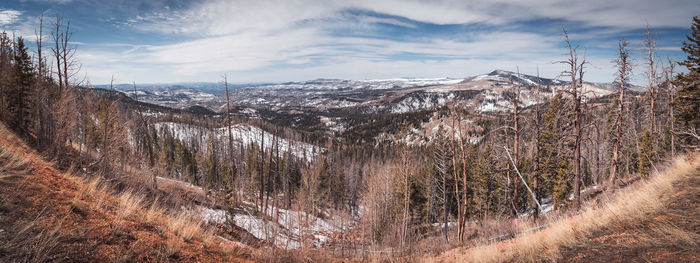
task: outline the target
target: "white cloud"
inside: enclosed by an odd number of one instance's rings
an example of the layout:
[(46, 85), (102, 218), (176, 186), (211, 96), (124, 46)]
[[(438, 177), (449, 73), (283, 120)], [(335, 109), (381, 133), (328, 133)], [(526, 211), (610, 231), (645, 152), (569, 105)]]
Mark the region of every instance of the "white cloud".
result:
[[(187, 10), (156, 10), (151, 14), (132, 21), (135, 27), (146, 30), (192, 34), (223, 35), (242, 32), (248, 30), (275, 30), (299, 23), (323, 20), (342, 17), (344, 10), (364, 10), (386, 15), (402, 17), (414, 21), (436, 24), (464, 24), (479, 23), (495, 25), (501, 25), (511, 22), (538, 19), (553, 19), (562, 20), (566, 23), (617, 28), (643, 28), (647, 22), (654, 27), (686, 27), (690, 18), (700, 12), (700, 4), (692, 0), (670, 0), (666, 1), (648, 0), (623, 0), (619, 1), (599, 0), (582, 1), (578, 0), (546, 0), (540, 1), (518, 0), (473, 1), (469, 0), (363, 0), (353, 1), (331, 0), (325, 1), (303, 0), (272, 0), (268, 1), (246, 0), (231, 1), (225, 0), (214, 0), (195, 3)], [(411, 25), (395, 19), (364, 17), (370, 22), (389, 23), (405, 26)], [(173, 27), (165, 27), (160, 25), (170, 25)]]
[[(273, 0), (269, 1), (243, 0), (235, 1), (213, 0), (193, 3), (186, 9), (162, 8), (131, 17), (124, 24), (142, 31), (185, 36), (189, 40), (163, 45), (136, 45), (127, 50), (113, 51), (102, 49), (83, 50), (86, 68), (101, 81), (109, 80), (108, 70), (119, 71), (122, 77), (142, 81), (178, 81), (212, 79), (225, 72), (239, 76), (241, 80), (250, 81), (297, 80), (324, 76), (362, 78), (406, 76), (464, 76), (481, 73), (518, 64), (523, 68), (537, 64), (542, 66), (545, 73), (554, 66), (547, 64), (563, 54), (560, 35), (548, 33), (525, 33), (509, 29), (513, 22), (540, 19), (561, 20), (563, 24), (602, 28), (572, 35), (573, 39), (584, 39), (614, 36), (631, 29), (643, 28), (647, 21), (654, 27), (686, 27), (692, 15), (698, 13), (700, 5), (687, 0), (655, 1), (603, 1), (546, 0), (534, 2), (523, 0), (498, 0), (487, 2), (456, 0), (427, 1), (417, 0), (365, 0), (351, 1)], [(379, 24), (388, 24), (414, 30), (416, 22), (438, 24), (482, 24), (503, 26), (491, 32), (464, 32), (459, 35), (402, 40), (339, 36), (337, 32), (375, 32)], [(601, 58), (598, 65), (587, 75), (597, 81), (606, 81), (612, 77), (598, 69), (609, 70), (608, 60)], [(415, 55), (411, 60), (399, 58), (406, 54)]]
[(18, 21), (22, 13), (22, 12), (16, 10), (6, 9), (4, 10), (0, 10), (0, 26), (3, 26), (13, 24)]

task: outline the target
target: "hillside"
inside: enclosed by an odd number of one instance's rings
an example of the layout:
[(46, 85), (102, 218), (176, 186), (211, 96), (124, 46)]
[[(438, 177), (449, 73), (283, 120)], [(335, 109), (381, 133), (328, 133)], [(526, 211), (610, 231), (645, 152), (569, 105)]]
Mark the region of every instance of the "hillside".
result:
[(425, 261), (452, 262), (537, 262), (547, 261), (570, 262), (698, 262), (700, 258), (700, 224), (697, 219), (700, 215), (697, 204), (700, 199), (700, 154), (696, 153), (677, 158), (661, 173), (633, 184), (612, 194), (606, 194), (589, 201), (582, 213), (552, 219), (540, 230), (533, 226), (534, 231), (524, 231), (513, 239), (469, 247), (463, 247), (451, 250)]
[(98, 178), (77, 177), (68, 172), (61, 172), (26, 145), (3, 125), (0, 125), (0, 219), (0, 262), (127, 262), (162, 261), (181, 262), (244, 262), (251, 261), (240, 257), (241, 250), (231, 243), (223, 242), (199, 223), (186, 216), (168, 213), (155, 203), (145, 202), (142, 196), (127, 190), (115, 191)]

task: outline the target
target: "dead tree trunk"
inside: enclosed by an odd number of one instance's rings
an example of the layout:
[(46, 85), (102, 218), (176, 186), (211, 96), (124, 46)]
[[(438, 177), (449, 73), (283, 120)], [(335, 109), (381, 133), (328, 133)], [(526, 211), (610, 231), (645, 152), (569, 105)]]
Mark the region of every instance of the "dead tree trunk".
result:
[[(568, 92), (572, 97), (573, 103), (572, 112), (574, 116), (574, 129), (573, 133), (574, 141), (574, 195), (573, 206), (574, 210), (578, 211), (580, 207), (580, 191), (581, 171), (580, 167), (581, 137), (581, 99), (582, 95), (579, 91), (579, 85), (583, 84), (582, 79), (583, 73), (582, 66), (586, 63), (585, 58), (580, 64), (577, 52), (578, 46), (574, 47), (569, 39), (568, 32), (564, 28), (564, 35), (565, 41), (569, 50), (569, 58), (565, 61), (559, 62), (569, 66), (569, 69), (563, 72), (563, 74), (571, 77), (570, 88)], [(581, 78), (577, 80), (577, 74), (580, 74)]]
[(655, 117), (655, 101), (656, 97), (655, 80), (655, 49), (656, 41), (651, 32), (649, 25), (647, 23), (647, 38), (645, 42), (648, 51), (647, 56), (647, 62), (649, 66), (649, 73), (648, 71), (649, 83), (650, 107), (649, 112), (651, 124), (650, 124), (652, 136), (656, 131), (655, 126), (656, 122)]
[[(229, 157), (231, 160), (231, 166), (230, 173), (231, 185), (235, 185), (236, 179), (236, 172), (237, 168), (235, 162), (233, 147), (233, 140), (231, 123), (230, 108), (230, 101), (228, 85), (227, 81), (227, 77), (228, 76), (224, 75), (224, 84), (226, 93), (227, 107), (227, 123), (228, 137)], [(233, 196), (234, 198), (234, 205), (237, 201), (237, 195), (235, 187), (233, 190), (234, 192)]]
[(61, 31), (61, 27), (63, 23), (61, 17), (56, 17), (55, 28), (54, 32), (52, 32), (52, 36), (54, 41), (55, 46), (51, 49), (55, 58), (57, 65), (57, 70), (56, 72), (58, 76), (59, 91), (58, 94), (62, 93), (64, 82), (63, 82), (62, 59), (61, 60), (62, 53), (60, 47), (63, 42), (63, 34)]
[(463, 211), (462, 202), (460, 194), (459, 180), (458, 175), (457, 156), (456, 139), (455, 137), (456, 125), (461, 125), (461, 119), (457, 121), (458, 115), (457, 110), (457, 106), (453, 104), (452, 113), (452, 119), (451, 142), (451, 146), (453, 154), (452, 156), (453, 168), (454, 183), (455, 191), (455, 196), (457, 207), (458, 234), (458, 238), (461, 242), (461, 240), (463, 229), (462, 225), (458, 222), (461, 222), (464, 213)]
[(629, 64), (628, 60), (629, 52), (627, 48), (628, 42), (622, 39), (619, 43), (619, 56), (616, 62), (618, 67), (619, 83), (619, 91), (616, 123), (615, 130), (615, 141), (613, 145), (612, 166), (610, 171), (609, 184), (612, 190), (615, 185), (615, 181), (619, 168), (619, 159), (622, 136), (622, 126), (624, 110), (624, 91), (627, 79), (629, 75)]
[(537, 77), (535, 101), (535, 114), (534, 118), (535, 130), (535, 145), (534, 168), (534, 172), (532, 176), (532, 184), (534, 193), (534, 197), (535, 201), (532, 205), (533, 213), (533, 219), (537, 220), (539, 216), (539, 209), (536, 202), (539, 202), (539, 188), (538, 190), (540, 167), (540, 136), (541, 132), (540, 113), (540, 91), (541, 93), (539, 67), (537, 70)]
[(70, 31), (70, 20), (66, 22), (65, 32), (63, 36), (63, 41), (61, 49), (62, 54), (61, 57), (63, 61), (63, 79), (64, 83), (63, 87), (67, 89), (69, 86), (69, 78), (70, 76), (68, 72), (69, 70), (69, 60), (71, 60), (72, 54), (71, 48), (69, 46), (69, 41), (72, 34)]
[[(514, 92), (513, 97), (511, 101), (513, 105), (513, 128), (514, 132), (513, 141), (514, 161), (517, 168), (519, 157), (519, 111), (518, 107), (520, 88), (521, 83), (520, 78), (519, 68), (517, 68), (517, 72), (518, 82), (514, 87)], [(512, 195), (513, 207), (512, 213), (514, 217), (518, 215), (518, 185), (517, 174), (513, 172), (513, 191)], [(511, 85), (513, 85), (512, 78), (511, 80)]]
[(675, 62), (668, 58), (669, 67), (667, 71), (665, 72), (666, 76), (667, 89), (668, 101), (667, 105), (668, 111), (668, 120), (670, 132), (669, 131), (670, 139), (671, 156), (675, 158), (675, 134), (674, 125), (675, 123), (673, 107), (675, 88), (673, 81), (674, 76), (673, 75), (675, 66)]
[[(152, 140), (149, 125), (147, 120), (144, 116), (140, 106), (137, 106), (138, 113), (143, 127), (146, 134), (148, 156), (149, 158), (149, 167), (153, 167), (155, 164)], [(152, 180), (153, 188), (157, 190), (157, 174), (153, 172)], [(138, 96), (136, 88), (135, 82), (133, 83), (134, 95), (134, 100), (137, 100)]]

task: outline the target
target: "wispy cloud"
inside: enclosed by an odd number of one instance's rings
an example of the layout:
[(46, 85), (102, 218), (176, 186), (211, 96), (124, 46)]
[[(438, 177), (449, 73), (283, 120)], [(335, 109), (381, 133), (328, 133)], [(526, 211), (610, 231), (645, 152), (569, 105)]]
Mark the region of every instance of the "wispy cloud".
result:
[(3, 9), (5, 10), (0, 10), (0, 26), (3, 26), (12, 24), (18, 21), (19, 17), (21, 16), (22, 12), (15, 10), (7, 9)]
[[(127, 80), (149, 82), (163, 81), (214, 80), (223, 72), (247, 81), (294, 80), (319, 77), (340, 77), (363, 78), (407, 76), (447, 76), (462, 77), (519, 64), (521, 68), (529, 68), (526, 64), (542, 66), (544, 72), (559, 65), (549, 63), (564, 53), (561, 37), (561, 27), (569, 27), (573, 39), (582, 41), (589, 50), (589, 57), (599, 63), (587, 76), (597, 81), (608, 80), (612, 75), (597, 69), (608, 69), (609, 60), (620, 37), (636, 38), (648, 22), (652, 27), (672, 32), (661, 37), (659, 52), (679, 52), (673, 48), (679, 41), (692, 16), (700, 13), (700, 5), (691, 0), (622, 0), (618, 1), (596, 0), (546, 0), (542, 1), (514, 0), (477, 1), (467, 0), (366, 0), (349, 1), (335, 0), (320, 1), (308, 0), (116, 0), (107, 2), (95, 0), (81, 0), (60, 5), (66, 10), (73, 6), (92, 12), (78, 17), (98, 21), (104, 25), (76, 25), (76, 30), (93, 30), (100, 44), (79, 38), (81, 32), (77, 32), (76, 40), (81, 42), (79, 55), (90, 77), (96, 82), (106, 82), (114, 71)], [(119, 32), (113, 36), (108, 32), (115, 27)]]

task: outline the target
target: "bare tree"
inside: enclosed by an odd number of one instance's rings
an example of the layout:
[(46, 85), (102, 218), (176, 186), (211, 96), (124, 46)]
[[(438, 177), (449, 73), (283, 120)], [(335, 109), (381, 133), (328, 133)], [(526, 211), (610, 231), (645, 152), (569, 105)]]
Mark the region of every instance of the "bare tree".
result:
[[(462, 207), (463, 199), (460, 195), (459, 176), (457, 161), (456, 135), (455, 130), (457, 126), (461, 126), (461, 113), (456, 104), (452, 105), (451, 123), (452, 125), (451, 136), (452, 160), (455, 192), (455, 196), (457, 207), (458, 235), (458, 239), (461, 241), (463, 236), (464, 228), (461, 223), (466, 212), (466, 207)], [(463, 138), (463, 134), (460, 133), (459, 136)], [(458, 130), (461, 131), (461, 128)], [(460, 146), (463, 148), (463, 145)]]
[(539, 66), (537, 69), (537, 80), (535, 88), (535, 114), (534, 119), (535, 139), (534, 148), (535, 146), (534, 155), (534, 172), (532, 176), (532, 186), (534, 193), (534, 204), (532, 204), (533, 214), (534, 220), (537, 220), (539, 215), (538, 203), (539, 201), (539, 189), (538, 189), (540, 173), (540, 145), (541, 123), (540, 116), (541, 82), (539, 70)]
[[(233, 142), (231, 117), (230, 114), (230, 101), (228, 84), (226, 75), (224, 75), (224, 85), (226, 93), (227, 107), (227, 122), (228, 138), (229, 156), (231, 159), (231, 172), (230, 176), (232, 185), (235, 185), (236, 177), (236, 158), (234, 158)], [(234, 193), (234, 199), (238, 199), (237, 198), (237, 193)], [(238, 200), (234, 200), (235, 203)], [(236, 191), (234, 188), (234, 192)]]
[(447, 180), (447, 176), (449, 172), (449, 150), (448, 150), (443, 136), (444, 129), (441, 123), (438, 127), (437, 139), (434, 140), (435, 144), (433, 150), (433, 160), (437, 171), (439, 175), (440, 184), (438, 184), (439, 192), (441, 196), (440, 200), (442, 204), (443, 211), (443, 229), (445, 240), (449, 242), (448, 223), (448, 206), (447, 193), (448, 189)]
[(36, 29), (35, 30), (36, 41), (37, 49), (37, 66), (39, 79), (38, 83), (42, 82), (44, 80), (45, 66), (44, 59), (42, 55), (43, 45), (42, 47), (43, 41), (43, 12), (39, 18), (39, 26), (38, 33)]
[(62, 25), (63, 25), (63, 21), (62, 17), (57, 17), (54, 25), (55, 29), (52, 33), (52, 37), (54, 42), (54, 47), (51, 48), (54, 57), (56, 61), (56, 65), (57, 69), (56, 71), (58, 79), (59, 89), (59, 94), (62, 92), (64, 85), (63, 77), (64, 78), (62, 67), (62, 56), (63, 52), (61, 50), (62, 43), (64, 43), (63, 38), (64, 38), (64, 34), (61, 29)]
[[(570, 68), (562, 72), (562, 75), (571, 77), (570, 87), (567, 93), (571, 94), (573, 103), (572, 112), (574, 115), (574, 129), (573, 133), (574, 141), (574, 194), (573, 207), (577, 212), (580, 208), (580, 200), (581, 170), (580, 161), (581, 155), (581, 121), (582, 111), (581, 107), (582, 93), (579, 89), (582, 88), (583, 66), (587, 63), (585, 57), (580, 61), (577, 53), (578, 47), (573, 45), (569, 38), (568, 32), (565, 28), (563, 31), (565, 42), (569, 51), (569, 59), (559, 62), (566, 65)], [(576, 78), (578, 74), (580, 78)]]
[(674, 71), (676, 62), (668, 58), (668, 62), (669, 66), (664, 70), (665, 76), (665, 81), (667, 84), (667, 93), (668, 99), (667, 103), (668, 113), (668, 120), (670, 140), (671, 156), (675, 158), (675, 131), (674, 127), (675, 121), (673, 107), (674, 100), (675, 94), (675, 87), (673, 79), (674, 77)]
[(629, 50), (627, 48), (629, 42), (623, 39), (619, 41), (619, 49), (618, 53), (619, 57), (614, 61), (618, 68), (617, 74), (619, 79), (618, 80), (619, 87), (617, 107), (617, 116), (615, 124), (615, 140), (613, 144), (612, 163), (609, 179), (609, 184), (612, 190), (614, 188), (615, 182), (619, 168), (619, 161), (622, 138), (622, 126), (624, 110), (624, 90), (630, 74)]
[[(519, 155), (519, 138), (520, 134), (519, 127), (519, 100), (521, 85), (521, 77), (519, 71), (519, 67), (515, 67), (517, 68), (517, 85), (513, 85), (512, 77), (511, 80), (511, 84), (514, 90), (512, 95), (511, 102), (513, 106), (513, 127), (514, 133), (513, 140), (514, 162), (517, 170)], [(513, 204), (512, 208), (513, 216), (517, 216), (518, 212), (518, 185), (517, 174), (513, 172), (513, 185), (512, 200)]]
[(647, 38), (644, 43), (647, 49), (647, 63), (649, 67), (648, 71), (649, 83), (649, 87), (648, 89), (650, 97), (650, 104), (649, 113), (651, 124), (650, 123), (651, 131), (652, 135), (656, 133), (655, 124), (656, 126), (655, 111), (655, 100), (657, 95), (656, 92), (655, 82), (656, 80), (655, 55), (656, 38), (652, 34), (651, 30), (648, 24), (646, 25), (647, 33)]
[(403, 216), (401, 230), (401, 246), (405, 246), (408, 238), (410, 215), (410, 198), (411, 192), (410, 188), (411, 180), (412, 175), (411, 174), (412, 167), (410, 167), (412, 162), (409, 155), (408, 148), (407, 150), (405, 145), (399, 151), (399, 157), (397, 167), (396, 165), (397, 172), (403, 188)]
[[(144, 116), (140, 106), (136, 106), (141, 123), (141, 128), (142, 132), (146, 134), (148, 156), (149, 160), (149, 166), (152, 167), (155, 165), (154, 155), (153, 148), (153, 140), (151, 136), (148, 120)], [(152, 184), (153, 189), (157, 189), (157, 173), (152, 173)], [(133, 85), (134, 95), (134, 100), (137, 100), (138, 96), (138, 93), (136, 89), (136, 85), (134, 81)]]

